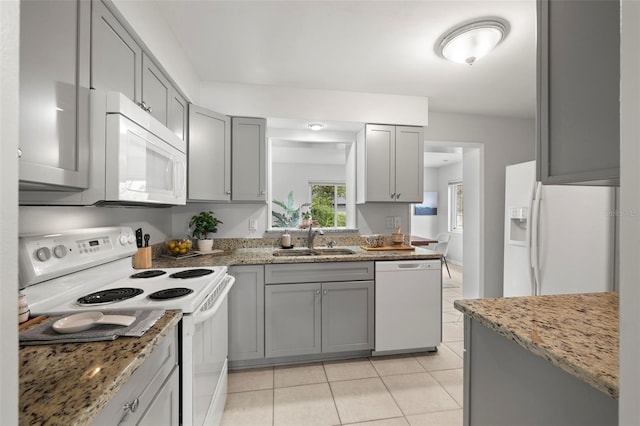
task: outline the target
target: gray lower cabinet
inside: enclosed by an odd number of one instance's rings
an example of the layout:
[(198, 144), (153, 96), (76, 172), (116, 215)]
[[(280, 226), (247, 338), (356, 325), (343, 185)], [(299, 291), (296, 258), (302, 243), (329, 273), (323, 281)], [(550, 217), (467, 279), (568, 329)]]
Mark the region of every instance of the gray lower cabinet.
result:
[(545, 184), (569, 184), (573, 183), (615, 185), (619, 183), (620, 141), (619, 113), (620, 51), (620, 0), (578, 1), (553, 0), (537, 0), (538, 39), (537, 110), (538, 178)]
[(315, 263), (265, 266), (265, 354), (266, 358), (367, 350), (374, 349), (374, 262), (337, 262), (335, 263)]
[(370, 281), (322, 283), (322, 353), (362, 350), (372, 349), (374, 341), (374, 283)]
[(88, 115), (90, 72), (90, 4), (84, 0), (59, 2), (43, 1), (20, 1), (20, 88), (19, 135), (19, 177), (21, 190), (63, 189), (80, 190), (88, 187), (89, 159), (89, 122)]
[(566, 372), (540, 356), (535, 355), (511, 340), (504, 337), (477, 321), (465, 316), (464, 359), (464, 425), (521, 426), (563, 426), (570, 425), (591, 426), (618, 425), (618, 401)]
[(116, 424), (121, 425), (179, 425), (180, 391), (178, 357), (178, 334), (176, 329), (174, 328), (135, 371), (94, 420), (91, 424), (98, 425)]
[(231, 266), (228, 273), (237, 279), (228, 296), (229, 342), (229, 361), (240, 361), (264, 358), (264, 312), (265, 300), (264, 269), (263, 265), (249, 265), (245, 266)]
[(321, 283), (302, 283), (296, 284), (270, 285), (265, 287), (265, 357), (276, 357), (314, 354), (321, 353)]

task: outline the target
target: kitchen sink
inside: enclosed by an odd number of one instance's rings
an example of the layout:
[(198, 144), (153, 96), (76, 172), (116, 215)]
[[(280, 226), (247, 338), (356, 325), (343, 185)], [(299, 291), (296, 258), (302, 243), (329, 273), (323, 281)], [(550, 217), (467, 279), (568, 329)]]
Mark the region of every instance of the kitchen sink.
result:
[(273, 256), (310, 256), (343, 255), (351, 255), (356, 253), (353, 250), (344, 248), (320, 248), (316, 249), (280, 249), (273, 252)]

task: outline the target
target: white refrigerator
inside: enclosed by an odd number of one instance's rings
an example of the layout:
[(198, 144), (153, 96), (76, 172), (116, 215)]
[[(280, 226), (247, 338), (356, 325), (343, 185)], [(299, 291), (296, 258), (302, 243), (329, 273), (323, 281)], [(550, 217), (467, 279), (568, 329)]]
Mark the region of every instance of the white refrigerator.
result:
[(614, 287), (615, 218), (616, 194), (614, 188), (565, 185), (543, 185), (536, 181), (535, 161), (531, 161), (506, 167), (505, 204), (504, 278), (503, 296), (507, 297), (516, 296), (612, 291)]

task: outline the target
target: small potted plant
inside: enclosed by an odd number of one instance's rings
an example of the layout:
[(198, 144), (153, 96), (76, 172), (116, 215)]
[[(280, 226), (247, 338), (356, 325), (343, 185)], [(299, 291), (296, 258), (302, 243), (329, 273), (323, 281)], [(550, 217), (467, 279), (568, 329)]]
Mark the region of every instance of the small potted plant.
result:
[(208, 237), (209, 234), (217, 232), (217, 225), (224, 223), (213, 216), (213, 211), (204, 212), (204, 211), (199, 214), (192, 217), (189, 223), (189, 227), (193, 229), (192, 234), (194, 238), (197, 238), (198, 251), (212, 251), (213, 239)]
[(307, 211), (302, 213), (302, 226), (306, 226), (304, 227), (311, 225), (311, 212), (309, 211)]

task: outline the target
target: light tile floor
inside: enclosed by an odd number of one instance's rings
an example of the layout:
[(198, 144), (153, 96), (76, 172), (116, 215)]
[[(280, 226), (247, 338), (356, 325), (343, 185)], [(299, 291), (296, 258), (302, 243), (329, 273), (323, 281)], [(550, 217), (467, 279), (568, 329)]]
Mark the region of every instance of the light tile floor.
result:
[(461, 314), (453, 308), (453, 301), (462, 297), (462, 275), (460, 267), (449, 264), (452, 278), (443, 272), (443, 342), (435, 353), (419, 353), (397, 356), (364, 358), (299, 365), (234, 371), (229, 373), (229, 392), (222, 422), (222, 426), (313, 426), (353, 425), (366, 426), (462, 426), (463, 381), (462, 358), (463, 336), (463, 319)]

